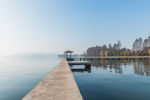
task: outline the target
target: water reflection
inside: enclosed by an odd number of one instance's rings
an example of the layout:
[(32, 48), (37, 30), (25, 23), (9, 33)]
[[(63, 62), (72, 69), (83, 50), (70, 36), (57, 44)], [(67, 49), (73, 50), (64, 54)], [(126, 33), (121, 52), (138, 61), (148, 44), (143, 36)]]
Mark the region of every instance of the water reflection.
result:
[[(90, 61), (92, 65), (93, 66), (99, 68), (99, 67), (105, 69), (109, 69), (111, 73), (112, 71), (113, 73), (113, 69), (115, 73), (117, 73), (122, 74), (124, 69), (123, 67), (129, 67), (133, 66), (133, 70), (135, 74), (142, 75), (150, 76), (150, 59), (145, 59), (141, 60), (139, 59), (135, 60), (131, 59), (127, 59), (129, 60), (92, 60)], [(132, 66), (129, 66), (130, 65)]]
[(70, 65), (72, 72), (83, 72), (81, 73), (86, 72), (91, 73), (91, 66), (86, 66), (76, 67), (76, 65)]
[(143, 60), (135, 60), (131, 59), (125, 60), (94, 60), (96, 59), (89, 61), (91, 62), (90, 73), (87, 72), (85, 67), (80, 65), (74, 66), (74, 68), (82, 67), (82, 71), (80, 70), (75, 70), (75, 72), (73, 72), (74, 77), (77, 83), (84, 100), (150, 100), (150, 94), (149, 96), (150, 88), (150, 77), (147, 76), (150, 76), (150, 60), (147, 59)]

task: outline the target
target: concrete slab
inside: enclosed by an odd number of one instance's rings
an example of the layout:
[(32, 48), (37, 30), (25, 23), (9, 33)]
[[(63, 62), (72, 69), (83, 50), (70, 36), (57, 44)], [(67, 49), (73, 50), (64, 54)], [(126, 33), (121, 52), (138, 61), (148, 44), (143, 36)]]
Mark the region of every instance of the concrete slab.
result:
[(83, 65), (90, 66), (92, 64), (88, 61), (68, 61), (68, 64), (71, 65)]
[(21, 100), (83, 100), (82, 96), (81, 95), (77, 85), (75, 81), (69, 65), (68, 64), (67, 60), (65, 59), (63, 59), (47, 76), (33, 89)]

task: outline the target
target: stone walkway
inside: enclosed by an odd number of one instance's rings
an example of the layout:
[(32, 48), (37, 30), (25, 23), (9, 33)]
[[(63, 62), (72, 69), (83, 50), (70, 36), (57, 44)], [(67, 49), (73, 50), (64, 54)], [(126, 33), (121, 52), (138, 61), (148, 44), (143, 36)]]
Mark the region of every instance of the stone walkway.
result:
[(42, 80), (41, 81), (38, 85), (27, 94), (22, 100), (83, 100), (82, 96), (81, 95), (77, 85), (75, 81), (69, 65), (68, 66), (68, 61), (67, 63), (66, 59), (63, 59), (47, 76)]

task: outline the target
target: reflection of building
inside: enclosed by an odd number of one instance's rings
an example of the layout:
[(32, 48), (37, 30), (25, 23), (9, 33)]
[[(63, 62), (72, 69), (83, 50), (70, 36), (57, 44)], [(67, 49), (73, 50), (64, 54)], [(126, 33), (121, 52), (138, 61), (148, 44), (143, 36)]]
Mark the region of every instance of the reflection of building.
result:
[(120, 64), (114, 66), (115, 72), (116, 73), (120, 73), (121, 75), (122, 71), (122, 68)]
[(137, 74), (144, 75), (144, 67), (142, 63), (136, 62), (134, 63), (133, 64), (134, 72)]
[(150, 60), (148, 59), (144, 60), (138, 60), (135, 62), (134, 63), (134, 70), (136, 74), (144, 75), (149, 76), (150, 76)]
[(113, 69), (115, 73), (121, 73), (119, 74), (123, 73), (123, 71), (122, 64), (125, 68), (129, 65), (132, 65), (133, 67), (134, 73), (139, 75), (143, 75), (150, 76), (150, 60), (148, 59), (142, 60), (138, 59), (134, 60), (130, 59), (126, 60), (108, 60), (104, 59), (106, 60), (94, 60), (90, 61), (93, 66), (98, 67), (103, 67), (101, 68), (105, 69), (109, 68), (111, 73), (112, 71), (113, 73)]
[[(121, 75), (122, 71), (123, 73), (122, 68), (119, 61), (117, 60), (92, 60), (91, 62), (93, 66), (99, 67), (103, 67), (101, 68), (105, 69), (109, 68), (111, 73), (112, 71), (113, 73), (113, 69), (115, 73), (120, 73)], [(118, 61), (118, 62), (117, 63), (117, 61)]]
[(150, 66), (146, 67), (145, 66), (145, 71), (147, 76), (150, 76)]

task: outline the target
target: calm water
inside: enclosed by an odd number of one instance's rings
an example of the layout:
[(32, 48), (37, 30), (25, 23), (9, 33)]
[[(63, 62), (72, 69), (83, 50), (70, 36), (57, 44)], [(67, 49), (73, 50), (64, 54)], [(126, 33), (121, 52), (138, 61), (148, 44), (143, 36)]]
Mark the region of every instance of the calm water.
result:
[(95, 61), (90, 61), (92, 62), (92, 66), (91, 67), (77, 66), (72, 66), (74, 76), (82, 95), (85, 100), (150, 100), (150, 60), (116, 60), (112, 61), (104, 60), (93, 60)]
[[(93, 60), (92, 62), (91, 60), (92, 65), (91, 67), (79, 66), (71, 66), (76, 81), (83, 97), (86, 100), (150, 100), (150, 60), (116, 60), (112, 61), (104, 60)], [(21, 98), (25, 96), (31, 89), (35, 87), (38, 82), (46, 75), (58, 64), (61, 59), (57, 58), (58, 57), (54, 55), (42, 54), (24, 54), (26, 55), (7, 57), (3, 57), (5, 58), (0, 59), (0, 100), (21, 100)]]
[(5, 57), (1, 59), (0, 60), (0, 100), (21, 100), (21, 98), (25, 96), (33, 87), (35, 87), (38, 82), (54, 68), (60, 60), (56, 57), (58, 56), (46, 54), (24, 54), (22, 55), (15, 56), (9, 57)]

